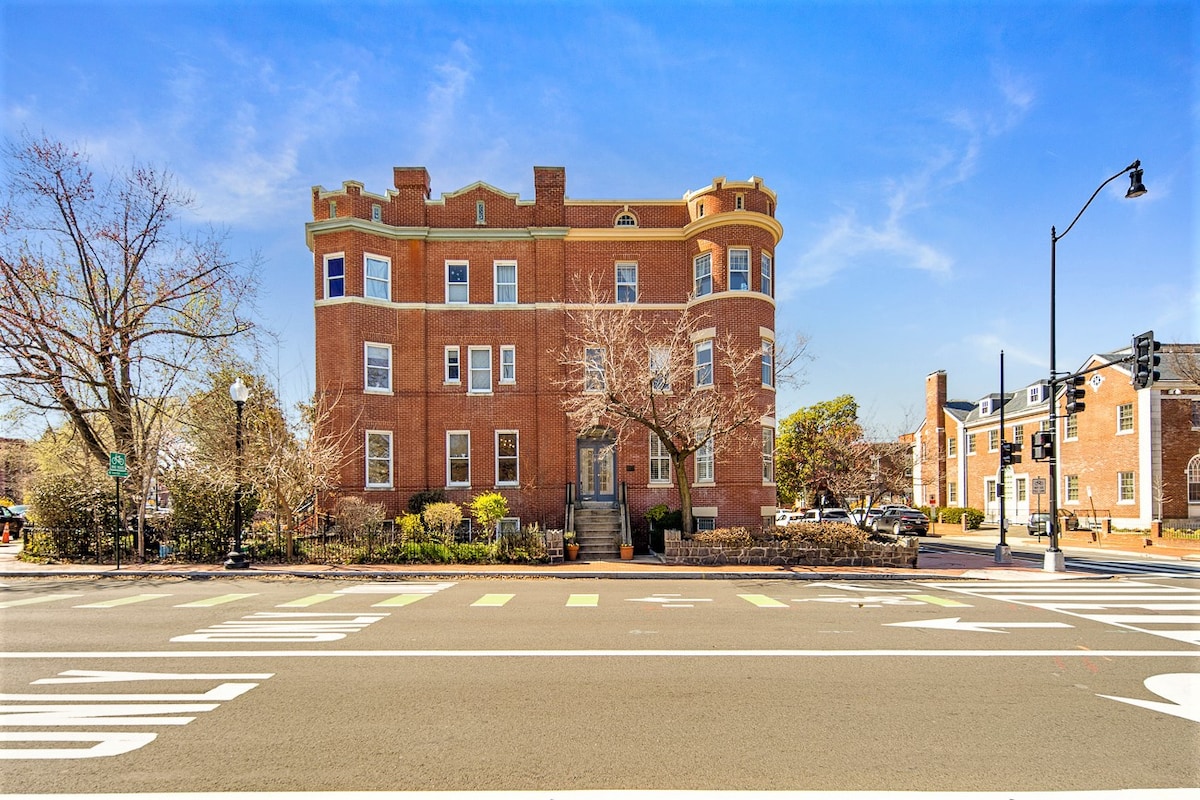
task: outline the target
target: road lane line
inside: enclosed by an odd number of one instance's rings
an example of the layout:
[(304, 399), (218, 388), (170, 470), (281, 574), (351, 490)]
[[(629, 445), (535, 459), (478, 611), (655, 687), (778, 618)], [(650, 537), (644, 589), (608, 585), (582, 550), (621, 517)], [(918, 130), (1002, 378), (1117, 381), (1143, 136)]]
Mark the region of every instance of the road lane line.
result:
[(381, 601), (373, 604), (372, 607), (403, 607), (417, 602), (429, 596), (428, 594), (401, 594)]
[(81, 595), (77, 593), (71, 593), (69, 594), (56, 594), (37, 597), (6, 601), (0, 601), (0, 609), (17, 607), (65, 599), (78, 599)]
[(789, 607), (787, 604), (761, 594), (739, 594), (738, 597), (742, 598), (757, 607), (764, 608), (785, 608)]
[(502, 607), (510, 601), (516, 595), (512, 594), (494, 593), (496, 594), (485, 594), (470, 605), (473, 607)]
[(342, 595), (336, 594), (316, 594), (279, 604), (274, 607), (281, 608), (292, 608), (307, 607), (339, 598)]
[(243, 594), (228, 594), (176, 605), (173, 607), (180, 608), (190, 608), (211, 607), (231, 602), (256, 596), (259, 593), (247, 593)]
[(956, 600), (921, 594), (904, 595), (909, 598), (944, 607), (965, 607), (969, 608), (974, 606)]
[(570, 594), (566, 603), (566, 607), (598, 607), (599, 603), (599, 594)]
[(919, 658), (1177, 658), (1193, 660), (1197, 657), (1197, 649), (1182, 650), (1005, 650), (1001, 649), (975, 650), (962, 649), (902, 650), (410, 650), (187, 650), (110, 652), (96, 651), (0, 653), (0, 660), (119, 660), (162, 659), (166, 660), (264, 658), (393, 658), (730, 658)]
[(105, 609), (138, 603), (165, 597), (170, 597), (170, 594), (141, 594), (87, 604), (74, 606), (74, 608), (84, 608)]

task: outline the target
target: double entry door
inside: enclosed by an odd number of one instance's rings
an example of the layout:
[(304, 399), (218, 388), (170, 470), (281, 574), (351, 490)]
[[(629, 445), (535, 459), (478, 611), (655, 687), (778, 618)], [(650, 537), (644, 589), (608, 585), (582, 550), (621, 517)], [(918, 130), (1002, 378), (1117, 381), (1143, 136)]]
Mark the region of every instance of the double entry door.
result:
[(616, 503), (615, 475), (616, 471), (615, 444), (612, 440), (592, 439), (578, 439), (577, 444), (577, 456), (578, 494), (580, 502)]

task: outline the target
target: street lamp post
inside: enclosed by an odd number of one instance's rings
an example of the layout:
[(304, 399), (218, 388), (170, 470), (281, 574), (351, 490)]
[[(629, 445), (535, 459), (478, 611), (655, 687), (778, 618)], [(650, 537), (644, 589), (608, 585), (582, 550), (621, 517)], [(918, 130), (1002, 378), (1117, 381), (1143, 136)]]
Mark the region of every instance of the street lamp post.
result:
[(1044, 571), (1059, 572), (1065, 569), (1063, 553), (1059, 547), (1058, 495), (1057, 463), (1059, 440), (1057, 428), (1057, 392), (1058, 374), (1056, 368), (1056, 324), (1055, 320), (1056, 296), (1056, 243), (1067, 235), (1101, 190), (1114, 180), (1126, 174), (1130, 174), (1130, 186), (1126, 193), (1126, 198), (1139, 197), (1147, 192), (1142, 180), (1143, 172), (1139, 160), (1135, 160), (1132, 164), (1107, 179), (1098, 187), (1065, 230), (1059, 235), (1053, 225), (1051, 231), (1049, 332), (1050, 336), (1049, 351), (1050, 373), (1048, 389), (1048, 402), (1050, 431), (1053, 438), (1048, 459), (1049, 487), (1049, 517), (1048, 524), (1049, 546), (1044, 559)]
[(236, 484), (234, 500), (233, 540), (234, 544), (224, 564), (225, 569), (247, 569), (249, 564), (242, 550), (242, 509), (241, 505), (242, 485), (242, 425), (244, 405), (249, 396), (249, 389), (239, 376), (229, 389), (230, 396), (236, 407), (235, 438), (235, 476)]

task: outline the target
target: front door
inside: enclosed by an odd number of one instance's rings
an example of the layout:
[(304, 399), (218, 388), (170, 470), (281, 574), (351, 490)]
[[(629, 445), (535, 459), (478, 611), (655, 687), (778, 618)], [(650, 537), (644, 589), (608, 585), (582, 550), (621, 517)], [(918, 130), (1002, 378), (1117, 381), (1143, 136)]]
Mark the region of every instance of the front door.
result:
[(616, 498), (615, 479), (615, 446), (613, 441), (590, 439), (580, 439), (577, 443), (577, 456), (579, 483), (579, 498), (582, 502), (615, 503)]

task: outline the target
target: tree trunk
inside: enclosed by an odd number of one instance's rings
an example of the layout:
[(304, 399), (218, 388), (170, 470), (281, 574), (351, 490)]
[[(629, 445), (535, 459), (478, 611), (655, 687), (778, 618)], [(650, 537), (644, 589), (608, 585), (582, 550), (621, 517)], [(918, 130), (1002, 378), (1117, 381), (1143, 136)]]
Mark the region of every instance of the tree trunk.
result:
[(687, 456), (673, 456), (672, 460), (675, 471), (677, 486), (679, 493), (681, 506), (683, 535), (694, 532), (694, 521), (692, 515), (692, 506), (690, 490), (690, 482), (686, 469)]

